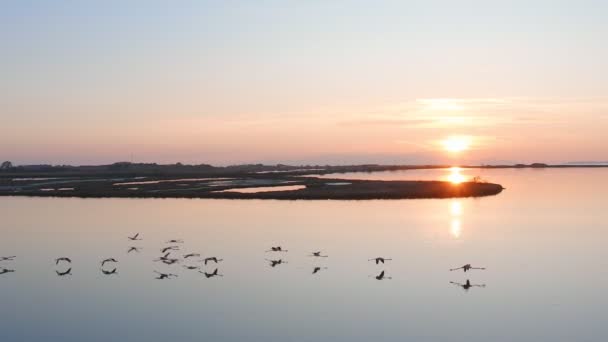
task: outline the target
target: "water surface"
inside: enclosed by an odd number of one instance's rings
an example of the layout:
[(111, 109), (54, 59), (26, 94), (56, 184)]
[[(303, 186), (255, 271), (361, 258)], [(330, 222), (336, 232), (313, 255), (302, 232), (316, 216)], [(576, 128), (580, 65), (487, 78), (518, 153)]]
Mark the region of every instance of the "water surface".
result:
[[(174, 199), (88, 199), (0, 197), (0, 256), (17, 255), (17, 260), (0, 262), (0, 266), (17, 271), (0, 275), (0, 330), (4, 341), (492, 341), (605, 341), (608, 337), (606, 328), (608, 241), (606, 198), (608, 169), (511, 169), (489, 170), (461, 170), (463, 177), (478, 176), (507, 188), (498, 196), (470, 199), (342, 201), (293, 201)], [(200, 265), (196, 259), (171, 266), (153, 261), (169, 239), (184, 239), (179, 256), (192, 252), (224, 258), (217, 266), (222, 277), (209, 278), (183, 265)], [(366, 174), (338, 175), (342, 178), (399, 179), (446, 179), (452, 172), (444, 170), (417, 170)], [(100, 270), (101, 259), (116, 257), (118, 275), (104, 275)], [(71, 257), (72, 276), (58, 277), (55, 270), (65, 271), (66, 266), (55, 265), (55, 257)], [(448, 272), (450, 268), (469, 263), (487, 267), (486, 271)], [(378, 266), (366, 260), (380, 255), (394, 259)], [(157, 280), (155, 271), (176, 273), (177, 279)], [(450, 282), (466, 283), (487, 285), (466, 291)], [(286, 253), (265, 253), (269, 247), (278, 245), (290, 250)], [(310, 252), (321, 250), (329, 258), (310, 258)], [(127, 237), (139, 232), (143, 241), (129, 241)], [(267, 259), (288, 261), (273, 268)], [(382, 269), (391, 280), (375, 280)], [(142, 247), (141, 252), (126, 253), (130, 246)], [(313, 267), (328, 267), (313, 275)], [(216, 265), (209, 265), (202, 270), (212, 272)]]

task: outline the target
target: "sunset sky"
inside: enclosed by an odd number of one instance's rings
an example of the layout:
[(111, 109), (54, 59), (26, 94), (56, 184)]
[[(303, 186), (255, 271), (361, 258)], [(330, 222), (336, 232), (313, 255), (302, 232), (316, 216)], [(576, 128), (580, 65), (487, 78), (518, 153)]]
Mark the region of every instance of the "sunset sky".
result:
[(498, 163), (608, 160), (608, 1), (290, 1), (7, 1), (0, 4), (0, 159), (19, 164), (99, 164), (132, 159), (137, 162), (234, 164), (250, 162), (332, 164), (377, 163)]

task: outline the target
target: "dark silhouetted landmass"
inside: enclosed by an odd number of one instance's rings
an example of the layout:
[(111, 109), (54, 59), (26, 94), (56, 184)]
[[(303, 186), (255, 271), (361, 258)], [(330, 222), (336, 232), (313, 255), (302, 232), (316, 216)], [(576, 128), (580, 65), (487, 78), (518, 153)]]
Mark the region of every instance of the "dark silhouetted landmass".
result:
[(313, 177), (318, 174), (349, 172), (367, 172), (408, 169), (440, 168), (448, 166), (394, 166), (372, 165), (338, 166), (300, 166), (278, 165), (270, 166), (259, 164), (218, 167), (207, 165), (189, 165), (175, 164), (171, 165), (116, 163), (111, 165), (93, 166), (51, 166), (47, 165), (11, 166), (0, 173), (0, 196), (78, 197), (83, 198), (113, 197), (118, 198), (211, 198), (234, 199), (275, 199), (279, 200), (318, 199), (391, 199), (468, 197), (496, 195), (503, 190), (502, 185), (475, 181), (456, 184), (440, 181), (385, 181), (330, 179)]

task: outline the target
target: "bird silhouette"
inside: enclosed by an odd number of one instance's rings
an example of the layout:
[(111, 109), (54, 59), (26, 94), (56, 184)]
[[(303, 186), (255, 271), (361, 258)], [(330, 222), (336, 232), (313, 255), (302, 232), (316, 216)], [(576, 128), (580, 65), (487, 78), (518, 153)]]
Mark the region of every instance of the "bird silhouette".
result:
[(183, 267), (189, 270), (199, 269), (201, 267), (197, 266), (193, 266), (185, 265)]
[(126, 252), (128, 253), (135, 252), (139, 253), (141, 248), (139, 247), (129, 247), (128, 251)]
[(169, 259), (169, 255), (172, 253), (168, 252), (167, 253), (157, 259), (153, 260), (156, 261), (162, 261), (167, 260)]
[(467, 279), (465, 283), (466, 284), (462, 284), (455, 282), (450, 281), (450, 283), (461, 287), (466, 291), (473, 287), (484, 287), (487, 285), (483, 284), (471, 284), (469, 280)]
[(272, 260), (266, 259), (270, 264), (270, 266), (274, 268), (275, 267), (279, 265), (287, 263), (288, 262), (281, 260), (283, 259), (276, 260)]
[(67, 257), (61, 257), (56, 259), (56, 265), (59, 264), (60, 261), (65, 261), (69, 263), (71, 263), (71, 259)]
[(376, 264), (382, 263), (383, 264), (386, 262), (384, 261), (393, 260), (389, 258), (378, 257), (376, 258), (368, 259), (368, 261), (375, 261)]
[(387, 277), (385, 276), (385, 272), (384, 270), (378, 275), (374, 277), (378, 280), (391, 279), (393, 278), (391, 277)]
[(173, 277), (178, 277), (177, 275), (169, 273), (162, 273), (157, 271), (153, 271), (158, 274), (158, 277), (155, 279), (171, 279)]
[(481, 270), (485, 270), (487, 268), (479, 267), (472, 267), (471, 264), (467, 264), (462, 266), (461, 267), (450, 269), (450, 271), (455, 271), (461, 269), (463, 269), (465, 273), (466, 272), (473, 269)]
[(324, 269), (327, 269), (327, 267), (315, 267), (312, 272), (312, 274), (315, 274)]
[(0, 257), (0, 261), (12, 261), (17, 257), (15, 256), (10, 256), (6, 257), (2, 256), (4, 257)]
[(162, 262), (168, 265), (173, 265), (171, 264), (179, 263), (179, 259), (163, 259)]
[(139, 238), (138, 239), (139, 233), (136, 234), (132, 237), (128, 237), (129, 240), (136, 241), (142, 240), (143, 239)]
[(72, 268), (69, 268), (69, 269), (63, 272), (56, 271), (56, 274), (59, 276), (64, 276), (71, 275), (71, 272)]
[(200, 254), (198, 253), (191, 253), (184, 255), (184, 259), (186, 259), (192, 257), (200, 257)]
[(224, 259), (219, 259), (216, 257), (208, 257), (204, 259), (204, 264), (207, 265), (207, 263), (212, 261), (216, 263), (218, 263)]
[(166, 242), (167, 243), (183, 243), (184, 241), (180, 239), (173, 239)]
[(115, 262), (113, 263), (119, 262), (116, 259), (112, 258), (109, 258), (102, 260), (101, 264), (102, 268), (107, 262)]
[(172, 250), (170, 251), (175, 251), (179, 250), (179, 247), (177, 246), (168, 246), (170, 247), (166, 247), (162, 249), (161, 248), (161, 253), (167, 253), (165, 252)]
[(326, 255), (321, 255), (321, 251), (317, 251), (319, 252), (311, 252), (313, 253), (309, 256), (316, 257), (329, 257)]
[(0, 268), (0, 274), (11, 273), (16, 271), (12, 269)]
[(283, 250), (281, 246), (277, 246), (275, 247), (271, 247), (270, 250), (265, 251), (267, 252), (286, 252), (289, 250)]
[(218, 276), (222, 277), (224, 276), (218, 273), (218, 269), (216, 268), (213, 273), (203, 272), (200, 271), (198, 272), (204, 274), (206, 278), (210, 278)]
[(107, 270), (101, 269), (101, 270), (104, 275), (108, 275), (117, 274), (117, 268), (114, 268), (114, 269), (110, 271), (111, 270)]

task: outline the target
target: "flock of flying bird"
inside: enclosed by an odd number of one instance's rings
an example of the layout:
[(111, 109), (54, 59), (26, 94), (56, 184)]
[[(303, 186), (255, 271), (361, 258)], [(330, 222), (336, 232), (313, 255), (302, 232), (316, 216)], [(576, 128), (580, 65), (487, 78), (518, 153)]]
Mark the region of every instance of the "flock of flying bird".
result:
[[(185, 242), (180, 239), (173, 239), (166, 242), (169, 246), (161, 248), (161, 256), (154, 260), (156, 262), (161, 262), (167, 265), (171, 265), (179, 263), (180, 259), (171, 255), (180, 250), (179, 244)], [(55, 270), (56, 274), (61, 277), (71, 275), (72, 269), (71, 265), (72, 261), (69, 257), (60, 257), (55, 260), (55, 265), (61, 268)], [(118, 269), (114, 266), (119, 262), (114, 258), (106, 258), (100, 262), (100, 271), (105, 275), (109, 275), (118, 274)], [(189, 270), (197, 270), (207, 278), (222, 277), (217, 267), (211, 272), (201, 270), (201, 266), (191, 265), (184, 265), (183, 267)], [(467, 279), (465, 283), (450, 282), (450, 283), (461, 287), (466, 291), (473, 287), (485, 287), (485, 284), (473, 284)], [(177, 274), (160, 272), (155, 270), (156, 278), (160, 280), (175, 278), (179, 276)], [(218, 265), (223, 259), (214, 256), (202, 259), (198, 262), (204, 263), (205, 266), (211, 263)], [(471, 264), (466, 264), (460, 267), (451, 269), (449, 271), (456, 271), (462, 269), (465, 273), (471, 270), (486, 270), (482, 267), (472, 267)], [(266, 259), (269, 263), (269, 267), (275, 267), (288, 262), (280, 258), (278, 259)], [(376, 265), (383, 264), (392, 258), (376, 257), (367, 260), (375, 262)], [(184, 261), (192, 258), (201, 257), (200, 253), (189, 253), (182, 256)], [(280, 246), (274, 246), (265, 252), (289, 252)], [(393, 279), (385, 275), (385, 271), (383, 270), (377, 275), (373, 277), (378, 280)], [(310, 253), (309, 257), (322, 258), (327, 258), (329, 255), (322, 255), (321, 251)], [(0, 275), (14, 272), (16, 270), (0, 267)], [(142, 241), (139, 232), (133, 236), (127, 237), (131, 241)], [(14, 261), (16, 256), (0, 257), (0, 262), (9, 261)], [(140, 252), (141, 248), (133, 246), (128, 248), (127, 253), (136, 252)], [(328, 267), (315, 266), (311, 274), (315, 274)]]

